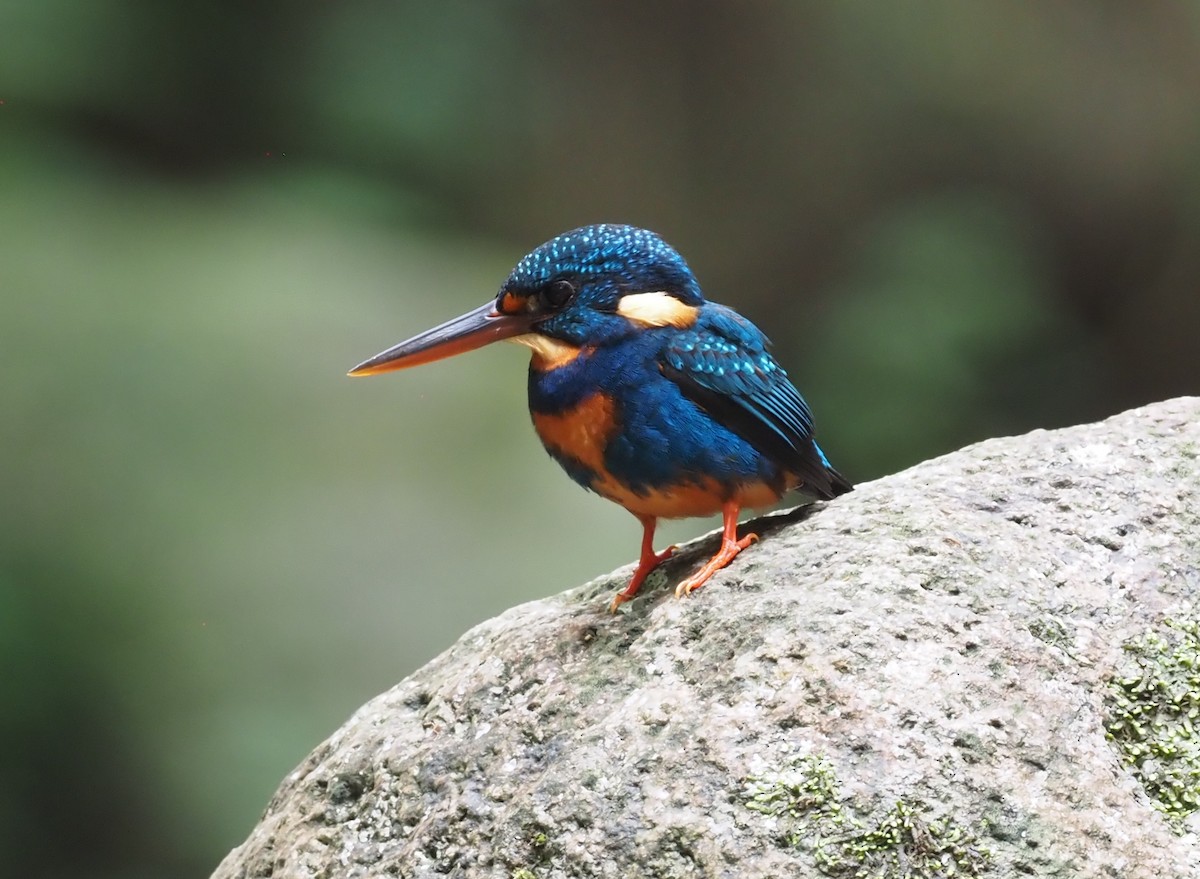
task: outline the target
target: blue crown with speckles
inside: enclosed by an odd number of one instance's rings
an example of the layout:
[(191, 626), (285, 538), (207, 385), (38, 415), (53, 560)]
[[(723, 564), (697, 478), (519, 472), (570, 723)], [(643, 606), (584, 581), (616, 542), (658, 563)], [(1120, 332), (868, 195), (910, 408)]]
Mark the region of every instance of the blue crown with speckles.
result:
[(596, 280), (607, 280), (621, 293), (659, 291), (668, 292), (688, 304), (699, 305), (704, 301), (697, 282), (683, 257), (654, 232), (633, 226), (614, 224), (596, 224), (578, 228), (555, 237), (536, 248), (518, 262), (505, 285), (505, 289), (536, 289), (556, 279), (565, 278), (583, 284)]

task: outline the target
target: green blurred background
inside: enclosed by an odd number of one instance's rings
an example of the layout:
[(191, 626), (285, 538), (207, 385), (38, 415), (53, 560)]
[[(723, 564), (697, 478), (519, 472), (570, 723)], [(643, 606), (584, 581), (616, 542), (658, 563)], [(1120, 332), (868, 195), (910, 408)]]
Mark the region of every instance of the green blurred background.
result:
[[(346, 368), (400, 339), (485, 301), (525, 251), (563, 229), (601, 220), (654, 227), (686, 254), (709, 294), (760, 322), (817, 412), (821, 441), (844, 473), (861, 482), (987, 436), (1078, 423), (1200, 387), (1200, 7), (1195, 4), (1033, 3), (432, 3), (278, 0), (181, 4), (144, 0), (11, 0), (0, 5), (0, 515), (0, 861), (13, 876), (204, 876), (249, 830), (279, 780), (356, 707), (434, 655), (474, 622), (633, 561), (640, 534), (633, 518), (566, 480), (534, 440), (524, 405), (525, 354), (507, 345), (390, 378), (348, 381)], [(673, 524), (663, 538), (685, 539), (709, 525)]]

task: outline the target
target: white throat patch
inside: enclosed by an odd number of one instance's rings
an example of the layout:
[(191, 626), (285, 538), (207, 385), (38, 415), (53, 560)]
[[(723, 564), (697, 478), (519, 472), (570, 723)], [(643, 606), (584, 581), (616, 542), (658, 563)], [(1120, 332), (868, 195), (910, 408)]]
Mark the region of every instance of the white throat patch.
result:
[(509, 338), (507, 341), (522, 345), (531, 349), (534, 353), (534, 358), (540, 368), (556, 368), (572, 361), (580, 354), (580, 348), (538, 333), (528, 333)]

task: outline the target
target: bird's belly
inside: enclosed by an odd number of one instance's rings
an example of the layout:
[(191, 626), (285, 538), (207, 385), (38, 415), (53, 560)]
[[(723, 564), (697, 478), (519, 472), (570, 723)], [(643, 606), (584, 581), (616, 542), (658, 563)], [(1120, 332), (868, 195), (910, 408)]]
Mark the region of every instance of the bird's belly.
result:
[[(784, 486), (758, 479), (740, 479), (721, 481), (706, 475), (682, 473), (660, 485), (650, 485), (643, 481), (634, 485), (614, 474), (606, 463), (606, 450), (619, 428), (615, 415), (616, 408), (611, 396), (598, 392), (587, 397), (576, 406), (557, 413), (533, 412), (532, 416), (534, 427), (545, 447), (576, 481), (637, 515), (670, 518), (707, 516), (720, 511), (730, 499), (747, 508), (767, 507), (778, 500)], [(650, 447), (642, 451), (646, 455), (662, 454), (664, 450)]]
[(700, 484), (690, 483), (635, 491), (621, 484), (606, 473), (592, 486), (599, 494), (621, 505), (636, 515), (663, 518), (684, 518), (708, 516), (721, 511), (724, 504), (732, 499), (742, 508), (760, 508), (769, 506), (779, 500), (781, 493), (774, 487), (764, 482), (741, 483), (731, 486), (724, 486), (711, 479), (702, 480)]

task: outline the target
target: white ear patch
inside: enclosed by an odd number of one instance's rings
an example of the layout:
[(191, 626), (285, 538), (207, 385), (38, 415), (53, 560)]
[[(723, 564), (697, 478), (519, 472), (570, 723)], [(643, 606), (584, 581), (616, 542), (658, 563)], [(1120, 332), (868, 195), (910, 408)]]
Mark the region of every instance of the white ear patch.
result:
[(697, 319), (698, 307), (688, 305), (666, 292), (657, 291), (644, 293), (628, 294), (620, 299), (617, 306), (617, 313), (630, 320), (649, 327), (673, 326), (682, 329), (691, 327)]

